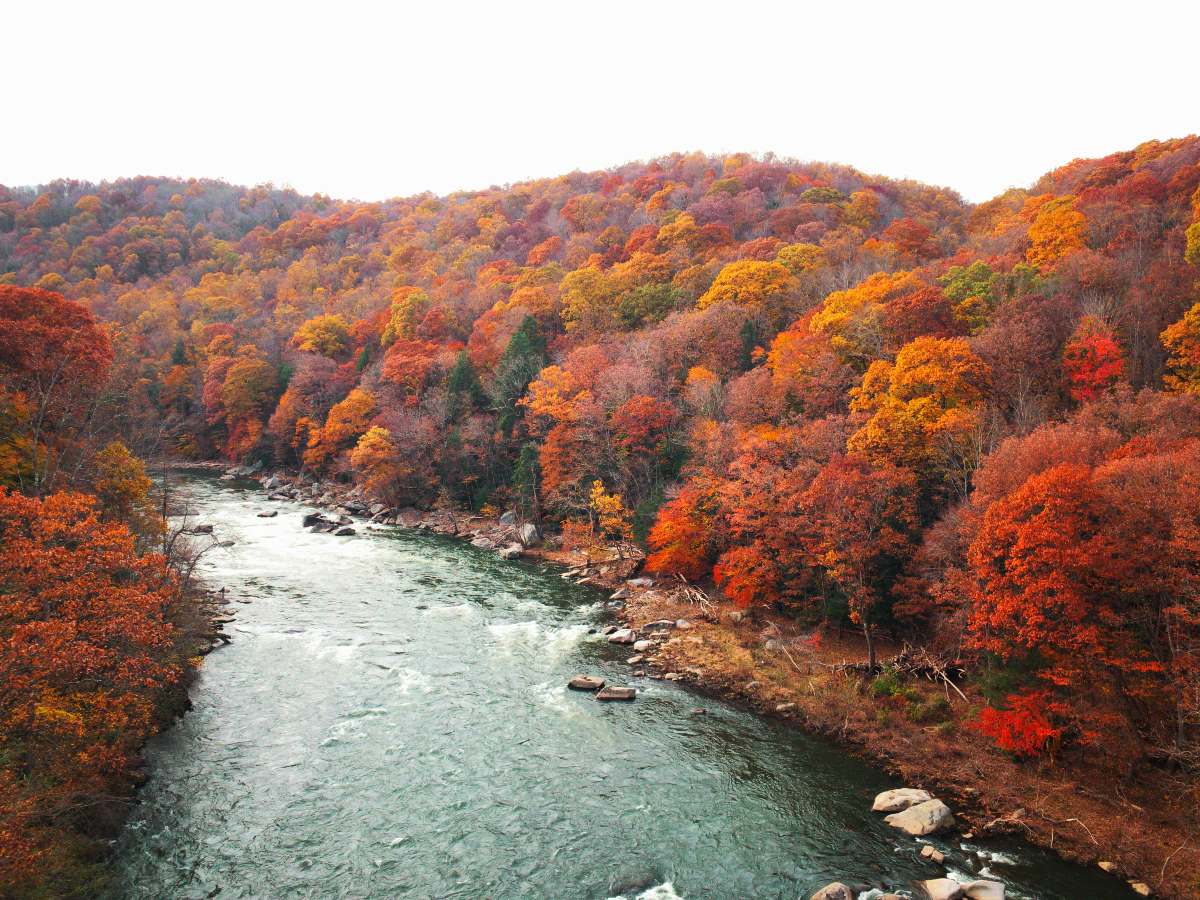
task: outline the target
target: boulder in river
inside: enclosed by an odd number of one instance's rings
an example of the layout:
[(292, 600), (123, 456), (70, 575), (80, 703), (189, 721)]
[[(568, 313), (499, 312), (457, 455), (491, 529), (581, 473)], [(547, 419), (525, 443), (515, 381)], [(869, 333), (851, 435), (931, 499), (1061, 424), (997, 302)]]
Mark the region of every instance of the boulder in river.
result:
[(811, 896), (810, 900), (855, 900), (855, 894), (853, 890), (845, 884), (840, 882), (833, 882), (819, 890)]
[(307, 528), (327, 522), (326, 518), (321, 513), (308, 513), (303, 516), (302, 526)]
[(190, 533), (195, 534), (212, 534), (214, 529), (213, 524), (199, 524), (190, 529)]
[(471, 541), (472, 546), (481, 549), (495, 549), (495, 545), (492, 541), (485, 537), (480, 536), (475, 538)]
[(602, 701), (631, 701), (635, 699), (636, 695), (636, 689), (630, 687), (618, 686), (607, 686), (596, 692), (596, 699)]
[(920, 857), (939, 865), (944, 862), (945, 858), (944, 854), (931, 845), (924, 845), (920, 852)]
[(523, 550), (521, 545), (513, 543), (497, 550), (498, 555), (503, 559), (508, 560), (515, 560), (521, 557)]
[(278, 515), (278, 510), (265, 510), (258, 513), (257, 516), (263, 518), (270, 518), (274, 517)]
[(639, 640), (634, 642), (633, 646), (634, 650), (643, 653), (654, 648), (655, 644), (653, 641), (647, 640)]
[(1152, 896), (1153, 892), (1150, 886), (1143, 882), (1130, 881), (1129, 883), (1131, 888), (1134, 893), (1144, 897), (1148, 897)]
[(1005, 888), (1003, 883), (994, 880), (980, 879), (968, 883), (962, 886), (962, 896), (971, 900), (1005, 900)]
[(923, 790), (908, 788), (901, 788), (882, 792), (877, 795), (872, 806), (872, 812), (892, 813), (901, 811), (914, 805), (934, 799), (931, 794)]
[(939, 878), (921, 882), (921, 886), (930, 900), (959, 900), (964, 896), (962, 884), (948, 878)]
[(936, 798), (914, 805), (902, 811), (886, 816), (884, 822), (913, 836), (921, 836), (938, 833), (950, 829), (955, 823), (953, 814), (947, 805)]
[(612, 643), (621, 644), (633, 644), (637, 639), (637, 635), (634, 630), (626, 628), (620, 628), (608, 635), (608, 641)]
[(584, 691), (598, 691), (605, 687), (605, 680), (599, 676), (585, 675), (577, 675), (570, 679), (568, 683), (568, 687), (573, 690)]
[(336, 529), (333, 533), (336, 536), (352, 536), (356, 534), (355, 528), (348, 526), (344, 526)]

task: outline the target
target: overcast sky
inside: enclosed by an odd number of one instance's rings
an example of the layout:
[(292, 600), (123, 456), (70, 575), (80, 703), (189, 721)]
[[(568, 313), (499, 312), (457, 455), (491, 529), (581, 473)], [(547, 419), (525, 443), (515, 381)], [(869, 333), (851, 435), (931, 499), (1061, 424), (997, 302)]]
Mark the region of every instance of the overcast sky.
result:
[(869, 172), (947, 185), (978, 202), (1068, 161), (1200, 131), (1199, 63), (1200, 2), (1079, 3), (1041, 2), (860, 3), (652, 2), (458, 3), (258, 2), (56, 3), (12, 2), (5, 8), (3, 138), (0, 142), (0, 184), (25, 185), (66, 177), (95, 180), (142, 174), (215, 177), (242, 184), (269, 182), (342, 198), (379, 199), (429, 190), (439, 193), (605, 167), (676, 151), (747, 151), (847, 163)]

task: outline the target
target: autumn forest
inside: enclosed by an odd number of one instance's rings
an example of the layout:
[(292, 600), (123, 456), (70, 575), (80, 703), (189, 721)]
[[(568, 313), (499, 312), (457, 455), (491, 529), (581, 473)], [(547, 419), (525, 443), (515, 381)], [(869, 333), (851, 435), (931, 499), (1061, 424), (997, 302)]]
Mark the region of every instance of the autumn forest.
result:
[(149, 178), (0, 189), (0, 885), (80, 877), (138, 779), (141, 743), (164, 723), (166, 699), (188, 681), (186, 548), (166, 525), (152, 467), (168, 461), (222, 461), (349, 484), (389, 507), (517, 514), (569, 549), (623, 543), (641, 548), (650, 577), (698, 586), (730, 609), (771, 611), (814, 633), (834, 630), (859, 642), (869, 669), (904, 643), (959, 668), (974, 705), (963, 727), (1023, 767), (1060, 767), (1127, 784), (1154, 772), (1176, 810), (1197, 809), (1200, 766), (1200, 138), (1186, 137), (1072, 162), (977, 206), (950, 190), (788, 159), (687, 154), (473, 192), (362, 203), (213, 181)]

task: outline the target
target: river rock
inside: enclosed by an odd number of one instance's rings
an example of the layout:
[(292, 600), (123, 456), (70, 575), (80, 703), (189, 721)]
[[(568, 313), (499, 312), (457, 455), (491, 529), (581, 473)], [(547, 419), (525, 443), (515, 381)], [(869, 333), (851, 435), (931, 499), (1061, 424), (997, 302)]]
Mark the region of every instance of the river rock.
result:
[(193, 534), (212, 534), (214, 529), (213, 524), (200, 524), (193, 527), (189, 532)]
[(623, 628), (615, 631), (608, 635), (608, 641), (612, 643), (621, 644), (632, 644), (636, 642), (637, 638), (635, 630)]
[(913, 805), (903, 811), (886, 816), (884, 822), (913, 836), (921, 836), (939, 833), (954, 826), (954, 817), (948, 806), (940, 800), (933, 799)]
[(321, 513), (308, 513), (303, 515), (302, 523), (303, 527), (308, 528), (327, 521)]
[(517, 516), (514, 510), (508, 510), (502, 514), (499, 520), (500, 524), (507, 526), (515, 525), (517, 522)]
[(652, 649), (655, 645), (653, 641), (647, 640), (638, 640), (633, 643), (633, 649), (639, 653), (643, 653)]
[(618, 686), (607, 686), (596, 692), (596, 699), (602, 701), (631, 701), (635, 699), (636, 695), (636, 689), (630, 687)]
[(936, 864), (942, 864), (945, 859), (944, 854), (931, 845), (924, 845), (920, 852), (920, 857), (931, 861)]
[(577, 675), (570, 679), (568, 683), (568, 687), (573, 690), (584, 691), (598, 691), (605, 687), (605, 680), (599, 676), (585, 675)]
[(1111, 874), (1115, 874), (1118, 868), (1116, 864), (1110, 861), (1102, 860), (1097, 863), (1098, 867), (1104, 871)]
[(638, 578), (628, 579), (627, 584), (632, 587), (645, 589), (648, 588), (653, 587), (654, 582), (652, 578), (646, 577), (640, 577)]
[(1005, 887), (1003, 883), (992, 880), (981, 879), (970, 882), (962, 886), (962, 896), (971, 900), (1005, 900)]
[(1134, 893), (1144, 897), (1148, 897), (1152, 896), (1153, 892), (1150, 886), (1143, 882), (1129, 881), (1130, 887)]
[(627, 599), (630, 595), (629, 591), (625, 588), (621, 588), (610, 595), (609, 600), (614, 601), (623, 600)]
[(257, 513), (257, 517), (266, 518), (270, 518), (274, 517), (278, 515), (278, 510), (264, 510)]
[(498, 549), (498, 553), (501, 558), (507, 560), (514, 560), (521, 557), (523, 550), (521, 545), (514, 543), (502, 548)]
[(855, 894), (850, 887), (840, 882), (834, 882), (822, 888), (812, 895), (810, 900), (855, 900)]
[(352, 536), (356, 534), (354, 527), (344, 526), (338, 528), (332, 533), (336, 536)]
[(495, 547), (494, 542), (483, 536), (474, 538), (471, 542), (472, 546), (482, 549), (494, 549)]
[(636, 665), (644, 661), (645, 657), (644, 655), (639, 654), (630, 657), (626, 662), (630, 665)]
[(930, 900), (959, 900), (964, 896), (962, 884), (948, 878), (939, 878), (921, 882), (921, 886)]
[(935, 798), (925, 790), (902, 788), (883, 792), (877, 795), (872, 806), (872, 812), (892, 813), (901, 811), (917, 804), (926, 802)]

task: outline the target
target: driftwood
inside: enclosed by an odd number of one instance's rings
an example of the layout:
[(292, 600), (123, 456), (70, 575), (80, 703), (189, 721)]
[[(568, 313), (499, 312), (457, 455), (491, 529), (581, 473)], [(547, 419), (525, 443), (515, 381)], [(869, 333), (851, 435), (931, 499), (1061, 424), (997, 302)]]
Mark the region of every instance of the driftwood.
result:
[(835, 666), (834, 670), (859, 673), (868, 676), (874, 675), (885, 669), (890, 669), (912, 677), (922, 677), (932, 682), (944, 684), (947, 690), (952, 689), (966, 702), (967, 698), (955, 682), (965, 676), (965, 669), (955, 661), (942, 661), (930, 654), (926, 648), (914, 648), (906, 644), (901, 652), (888, 659), (880, 661), (873, 667), (864, 662), (854, 663), (845, 663)]

